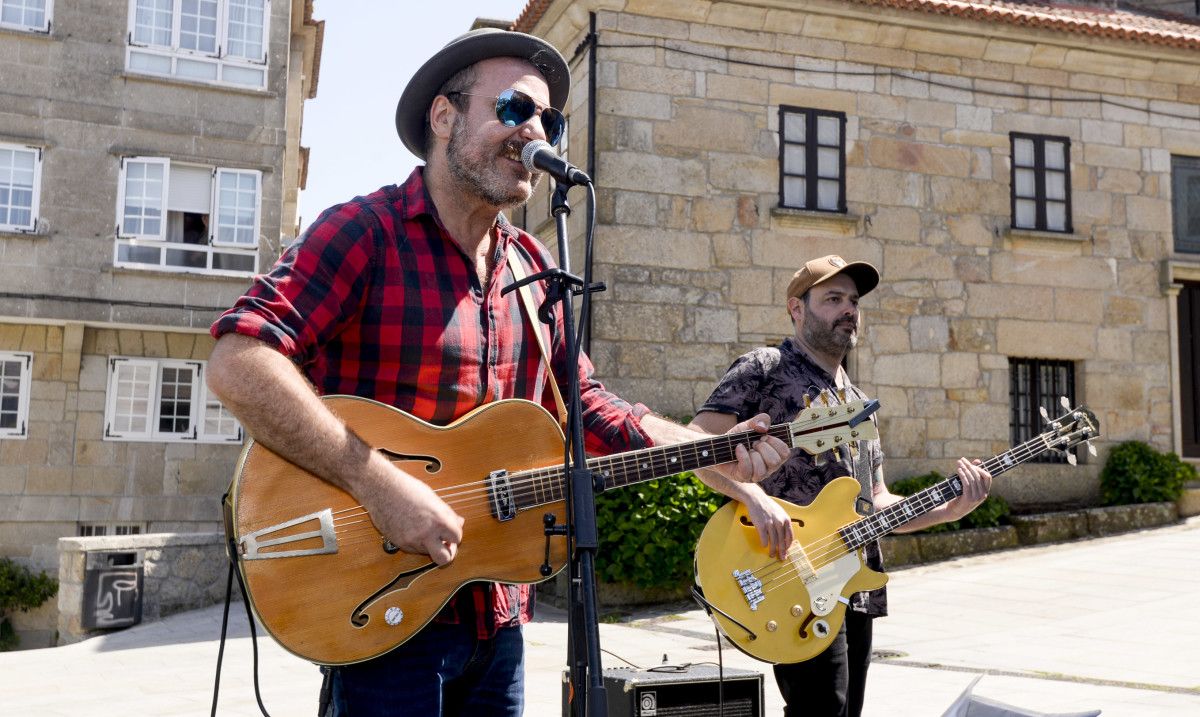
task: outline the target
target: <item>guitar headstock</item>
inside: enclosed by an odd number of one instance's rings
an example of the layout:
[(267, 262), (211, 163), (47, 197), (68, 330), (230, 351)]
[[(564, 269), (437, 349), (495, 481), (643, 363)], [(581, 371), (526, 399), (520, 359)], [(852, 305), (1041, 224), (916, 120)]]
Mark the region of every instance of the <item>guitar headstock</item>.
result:
[(859, 400), (844, 403), (822, 404), (815, 403), (805, 408), (789, 426), (793, 446), (814, 455), (831, 450), (839, 446), (879, 438), (875, 423), (868, 418), (880, 407), (877, 400)]
[(1085, 443), (1090, 454), (1095, 456), (1097, 452), (1091, 441), (1099, 436), (1099, 422), (1094, 413), (1085, 407), (1071, 408), (1068, 400), (1062, 396), (1060, 403), (1065, 411), (1061, 416), (1051, 420), (1045, 407), (1041, 407), (1040, 412), (1047, 425), (1047, 430), (1040, 435), (1050, 449), (1066, 455), (1066, 459), (1072, 466), (1077, 463), (1076, 456), (1068, 450), (1081, 443)]

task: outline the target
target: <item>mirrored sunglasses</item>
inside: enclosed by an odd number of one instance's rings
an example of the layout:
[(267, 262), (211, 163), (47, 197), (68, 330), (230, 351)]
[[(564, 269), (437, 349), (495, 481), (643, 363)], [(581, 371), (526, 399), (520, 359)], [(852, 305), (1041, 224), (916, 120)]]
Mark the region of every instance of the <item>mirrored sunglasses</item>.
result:
[[(539, 104), (530, 96), (520, 91), (511, 88), (505, 90), (495, 97), (455, 91), (448, 94), (484, 97), (495, 100), (495, 108), (497, 119), (506, 126), (515, 127), (525, 123), (536, 114), (539, 114)], [(552, 107), (540, 108), (540, 120), (548, 142), (552, 145), (557, 145), (565, 132), (566, 120), (560, 111)]]

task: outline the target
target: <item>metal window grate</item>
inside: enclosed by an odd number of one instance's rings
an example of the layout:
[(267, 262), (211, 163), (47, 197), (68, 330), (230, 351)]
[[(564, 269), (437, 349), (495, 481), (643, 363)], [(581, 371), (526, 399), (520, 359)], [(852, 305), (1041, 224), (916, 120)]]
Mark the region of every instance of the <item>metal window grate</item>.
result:
[[(1010, 358), (1010, 434), (1013, 445), (1025, 442), (1043, 432), (1045, 424), (1038, 409), (1044, 407), (1052, 418), (1063, 412), (1058, 400), (1065, 396), (1071, 405), (1075, 406), (1075, 367), (1072, 361), (1059, 360)], [(1046, 452), (1032, 459), (1033, 462), (1050, 463), (1067, 463), (1065, 455), (1053, 452)]]

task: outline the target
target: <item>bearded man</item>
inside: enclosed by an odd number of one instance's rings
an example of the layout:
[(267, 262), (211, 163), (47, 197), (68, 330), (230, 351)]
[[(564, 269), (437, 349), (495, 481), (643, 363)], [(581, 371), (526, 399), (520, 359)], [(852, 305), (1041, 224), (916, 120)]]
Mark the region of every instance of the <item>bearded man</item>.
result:
[[(786, 307), (795, 332), (778, 347), (757, 348), (735, 360), (690, 425), (712, 433), (721, 433), (748, 416), (766, 412), (775, 424), (793, 421), (808, 400), (866, 400), (866, 394), (852, 384), (842, 365), (847, 354), (857, 343), (861, 326), (859, 300), (879, 284), (879, 272), (868, 262), (847, 262), (834, 254), (809, 261), (795, 273), (787, 290)], [(794, 538), (789, 516), (769, 495), (800, 505), (809, 505), (829, 482), (841, 476), (854, 476), (860, 481), (861, 510), (881, 509), (902, 500), (886, 488), (882, 471), (883, 453), (880, 440), (861, 441), (856, 457), (845, 446), (814, 456), (796, 448), (783, 466), (759, 484), (738, 484), (708, 470), (698, 473), (708, 485), (745, 505), (765, 548), (775, 557), (783, 560)], [(856, 717), (861, 714), (867, 671), (870, 663), (873, 617), (886, 615), (886, 592), (881, 589), (853, 594), (841, 631), (825, 652), (805, 662), (775, 665), (774, 673), (784, 699), (786, 717)], [(985, 500), (992, 477), (975, 462), (960, 458), (957, 469), (965, 490), (962, 495), (910, 522), (896, 532), (908, 532), (961, 518)], [(866, 547), (866, 565), (877, 571), (884, 570), (877, 540)]]
[[(530, 141), (558, 143), (566, 128), (563, 113), (571, 83), (567, 62), (551, 44), (527, 34), (484, 28), (458, 36), (419, 68), (401, 94), (395, 117), (399, 137), (411, 152), (425, 161), (405, 181), (327, 209), (210, 329), (218, 341), (209, 359), (208, 385), (257, 442), (357, 499), (386, 543), (408, 553), (426, 554), (440, 566), (453, 561), (464, 538), (464, 520), (495, 520), (452, 506), (427, 483), (363, 442), (317, 396), (344, 393), (379, 401), (434, 425), (446, 426), (488, 402), (523, 398), (555, 411), (552, 383), (579, 382), (586, 449), (595, 455), (706, 438), (613, 395), (594, 379), (588, 358), (568, 365), (561, 315), (549, 330), (525, 314), (518, 292), (500, 293), (521, 274), (530, 276), (553, 266), (547, 249), (533, 237), (511, 224), (501, 212), (526, 203), (541, 176), (522, 165), (521, 152)], [(368, 660), (327, 669), (322, 696), (334, 717), (521, 715), (524, 699), (522, 626), (532, 617), (531, 586), (474, 582), (460, 588), (433, 620), (396, 649)], [(769, 436), (737, 449), (736, 461), (719, 468), (727, 481), (760, 480), (787, 457), (786, 444)], [(757, 416), (740, 430), (767, 430), (765, 416)], [(541, 357), (538, 335), (547, 336), (549, 367)], [(544, 285), (532, 286), (534, 307), (546, 297)], [(542, 530), (513, 538), (543, 541)]]

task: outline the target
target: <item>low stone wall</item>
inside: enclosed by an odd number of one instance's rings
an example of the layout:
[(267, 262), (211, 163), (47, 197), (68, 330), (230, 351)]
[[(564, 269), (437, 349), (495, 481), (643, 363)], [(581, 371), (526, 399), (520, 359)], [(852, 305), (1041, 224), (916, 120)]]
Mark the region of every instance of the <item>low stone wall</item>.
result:
[[(157, 534), (59, 539), (58, 645), (73, 643), (112, 629), (83, 627), (88, 618), (104, 612), (111, 613), (111, 605), (85, 605), (85, 582), (89, 571), (121, 570), (132, 571), (140, 566), (143, 578), (140, 591), (126, 590), (128, 598), (141, 600), (141, 620), (153, 620), (175, 613), (215, 604), (224, 601), (228, 570), (223, 533), (164, 533)], [(241, 598), (235, 586), (233, 593), (236, 600)], [(87, 610), (94, 611), (85, 618)], [(113, 561), (116, 565), (105, 567)]]
[(1180, 520), (1180, 509), (1177, 503), (1163, 502), (1095, 508), (1042, 514), (1009, 516), (1010, 525), (993, 528), (959, 530), (924, 534), (907, 534), (887, 536), (881, 542), (885, 565), (890, 569), (1022, 546), (1060, 542), (1089, 537), (1097, 537), (1170, 524)]

